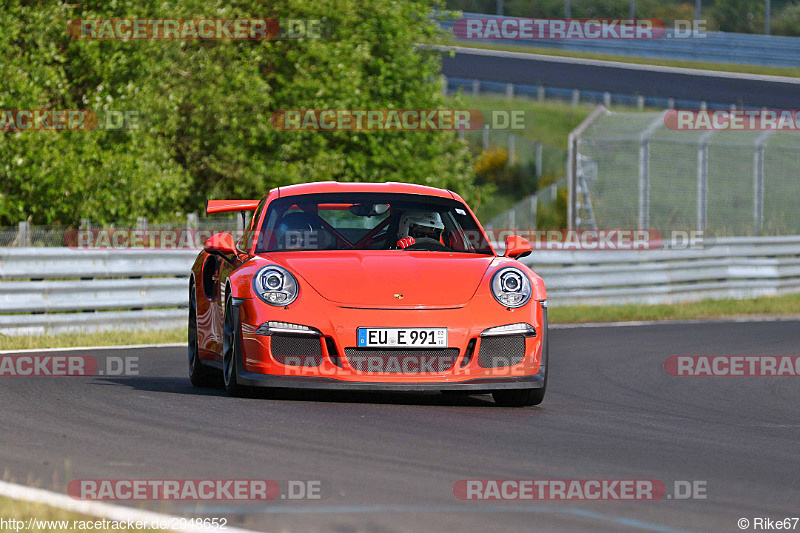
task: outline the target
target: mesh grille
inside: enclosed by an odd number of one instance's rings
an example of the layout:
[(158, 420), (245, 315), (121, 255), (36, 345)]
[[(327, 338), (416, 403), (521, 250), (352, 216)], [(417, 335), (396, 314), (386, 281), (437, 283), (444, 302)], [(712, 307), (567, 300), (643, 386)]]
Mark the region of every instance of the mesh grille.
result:
[(427, 349), (402, 349), (384, 350), (352, 348), (345, 348), (345, 353), (351, 366), (357, 371), (362, 372), (397, 373), (414, 374), (431, 372), (436, 373), (446, 372), (453, 367), (460, 352), (457, 348)]
[(478, 360), (481, 368), (495, 368), (511, 366), (518, 364), (523, 360), (525, 353), (525, 337), (521, 335), (513, 335), (515, 336), (481, 337)]
[(315, 367), (320, 365), (322, 361), (322, 352), (320, 338), (316, 337), (276, 334), (271, 335), (271, 353), (273, 358), (279, 363), (292, 366), (298, 366)]

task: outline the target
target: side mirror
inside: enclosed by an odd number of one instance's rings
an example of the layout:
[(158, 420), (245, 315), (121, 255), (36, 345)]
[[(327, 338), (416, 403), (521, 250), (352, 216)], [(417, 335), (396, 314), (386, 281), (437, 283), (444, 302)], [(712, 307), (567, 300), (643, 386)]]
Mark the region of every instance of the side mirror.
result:
[(506, 250), (504, 256), (514, 259), (518, 259), (532, 253), (532, 246), (529, 241), (521, 237), (514, 235), (509, 235), (505, 240)]
[(204, 244), (204, 250), (210, 254), (218, 255), (221, 254), (227, 256), (227, 255), (236, 254), (235, 244), (232, 235), (229, 233), (217, 233), (207, 239)]

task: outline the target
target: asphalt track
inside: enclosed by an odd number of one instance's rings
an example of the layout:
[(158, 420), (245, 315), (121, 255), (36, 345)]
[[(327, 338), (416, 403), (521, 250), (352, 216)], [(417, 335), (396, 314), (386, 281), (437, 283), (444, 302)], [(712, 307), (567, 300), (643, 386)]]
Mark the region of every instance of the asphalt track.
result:
[[(160, 348), (90, 352), (96, 357), (139, 357), (139, 377), (0, 377), (0, 466), (5, 478), (65, 492), (65, 479), (132, 478), (142, 479), (263, 478), (278, 480), (322, 480), (324, 499), (313, 501), (276, 500), (267, 504), (153, 502), (142, 507), (194, 516), (227, 516), (232, 525), (267, 531), (403, 532), (408, 531), (738, 531), (738, 518), (782, 518), (800, 515), (800, 378), (678, 378), (668, 376), (661, 365), (669, 355), (797, 355), (800, 351), (800, 321), (672, 324), (632, 327), (553, 329), (549, 389), (542, 406), (522, 409), (495, 407), (489, 397), (355, 393), (289, 393), (245, 399), (228, 398), (220, 389), (193, 389), (186, 378), (184, 349)], [(460, 479), (659, 479), (671, 493), (674, 480), (706, 481), (705, 500), (521, 502), (465, 502), (454, 498), (453, 484)]]
[(761, 76), (620, 63), (612, 62), (456, 47), (451, 47), (455, 55), (443, 54), (441, 72), (448, 77), (474, 79), (507, 83), (548, 86), (655, 97), (682, 99), (752, 107), (763, 107), (783, 109), (794, 109), (800, 106), (800, 80), (770, 76)]

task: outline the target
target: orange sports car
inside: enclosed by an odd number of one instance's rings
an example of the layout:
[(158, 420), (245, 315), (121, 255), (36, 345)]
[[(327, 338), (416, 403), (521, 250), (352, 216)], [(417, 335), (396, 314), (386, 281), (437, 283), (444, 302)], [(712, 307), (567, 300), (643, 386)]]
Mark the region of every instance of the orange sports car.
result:
[(458, 195), (450, 191), (412, 184), (319, 182), (275, 188), (261, 200), (209, 200), (207, 212), (253, 211), (249, 224), (237, 241), (229, 232), (210, 236), (191, 271), (188, 355), (191, 383), (206, 387), (220, 370), (228, 393), (239, 396), (250, 387), (400, 391), (438, 391), (471, 394), (492, 394), (496, 403), (505, 406), (537, 405), (543, 400), (547, 382), (548, 336), (546, 291), (542, 279), (517, 259), (532, 252), (530, 243), (519, 237), (507, 236), (505, 254), (498, 255), (470, 208)]

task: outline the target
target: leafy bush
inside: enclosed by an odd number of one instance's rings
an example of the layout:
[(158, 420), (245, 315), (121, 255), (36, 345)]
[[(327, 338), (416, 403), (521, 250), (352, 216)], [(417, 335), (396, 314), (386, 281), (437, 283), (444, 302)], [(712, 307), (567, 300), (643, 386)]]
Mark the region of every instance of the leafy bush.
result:
[(790, 3), (783, 8), (778, 15), (771, 20), (771, 30), (773, 34), (778, 35), (791, 36), (800, 37), (800, 4), (796, 3)]

